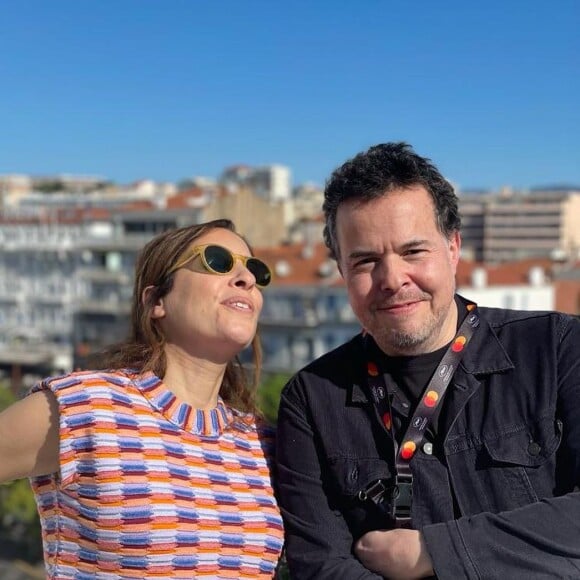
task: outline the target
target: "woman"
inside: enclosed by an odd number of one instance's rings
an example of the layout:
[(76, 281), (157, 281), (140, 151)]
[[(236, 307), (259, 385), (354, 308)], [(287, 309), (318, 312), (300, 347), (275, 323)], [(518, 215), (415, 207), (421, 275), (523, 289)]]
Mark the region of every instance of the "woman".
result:
[(86, 371), (48, 379), (33, 388), (32, 394), (0, 414), (0, 481), (30, 476), (42, 523), (45, 560), (49, 579), (123, 578), (272, 578), (283, 544), (282, 523), (269, 478), (271, 434), (258, 418), (253, 389), (249, 388), (236, 355), (249, 344), (253, 345), (256, 370), (260, 365), (256, 330), (263, 299), (259, 287), (270, 283), (270, 271), (264, 263), (252, 256), (249, 248), (227, 219), (165, 232), (146, 244), (137, 262), (133, 297), (131, 339), (109, 352), (106, 371)]

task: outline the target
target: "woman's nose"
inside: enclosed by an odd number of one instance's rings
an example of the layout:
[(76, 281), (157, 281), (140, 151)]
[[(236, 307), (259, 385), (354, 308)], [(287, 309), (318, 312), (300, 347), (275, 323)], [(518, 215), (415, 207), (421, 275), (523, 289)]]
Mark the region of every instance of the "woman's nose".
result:
[(234, 271), (233, 282), (237, 287), (250, 288), (256, 285), (256, 281), (255, 277), (241, 260), (237, 259), (234, 267)]

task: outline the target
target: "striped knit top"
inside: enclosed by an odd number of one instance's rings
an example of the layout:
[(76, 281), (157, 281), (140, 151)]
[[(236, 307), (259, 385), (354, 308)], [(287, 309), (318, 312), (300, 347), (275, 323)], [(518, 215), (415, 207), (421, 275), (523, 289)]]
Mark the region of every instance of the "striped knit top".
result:
[(60, 415), (60, 473), (31, 479), (41, 519), (47, 578), (54, 579), (217, 578), (272, 578), (283, 544), (282, 520), (273, 494), (269, 472), (274, 432), (254, 422), (244, 422), (240, 413), (228, 408), (221, 399), (214, 410), (198, 410), (180, 401), (151, 373), (140, 375), (127, 372), (79, 372), (42, 381), (32, 391), (48, 389), (57, 397)]

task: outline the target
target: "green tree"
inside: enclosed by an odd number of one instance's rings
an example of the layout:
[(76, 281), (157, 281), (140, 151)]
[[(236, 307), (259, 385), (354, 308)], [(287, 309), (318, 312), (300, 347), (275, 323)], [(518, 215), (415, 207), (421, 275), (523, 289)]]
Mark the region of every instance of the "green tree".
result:
[(54, 179), (52, 180), (46, 180), (39, 182), (35, 185), (35, 190), (48, 194), (53, 193), (65, 191), (66, 188), (64, 183), (58, 179)]
[[(28, 480), (22, 479), (0, 485), (0, 555), (6, 549), (6, 556), (17, 557), (35, 562), (42, 558), (41, 537), (41, 529), (35, 500)], [(0, 384), (0, 412), (17, 400), (10, 389), (5, 384)]]
[[(268, 421), (274, 424), (277, 422), (277, 417), (281, 391), (291, 376), (290, 374), (280, 373), (263, 373), (262, 380), (258, 392), (258, 399), (260, 408)], [(290, 576), (284, 555), (283, 554), (275, 577), (276, 580), (289, 580)]]
[(258, 391), (258, 399), (260, 408), (269, 422), (276, 423), (281, 391), (291, 375), (282, 373), (274, 373), (272, 374), (264, 374), (261, 384)]
[(14, 395), (10, 389), (8, 381), (3, 381), (0, 385), (0, 411), (2, 411), (8, 407), (11, 404), (17, 400)]

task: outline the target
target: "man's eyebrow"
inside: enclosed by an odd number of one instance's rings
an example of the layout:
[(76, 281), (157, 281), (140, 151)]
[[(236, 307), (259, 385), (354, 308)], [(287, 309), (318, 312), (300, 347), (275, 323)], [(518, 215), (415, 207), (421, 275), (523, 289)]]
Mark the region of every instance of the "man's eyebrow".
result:
[(417, 248), (418, 247), (429, 245), (429, 241), (428, 240), (420, 239), (416, 239), (405, 243), (398, 247), (400, 251), (404, 251)]
[[(428, 240), (420, 239), (413, 239), (397, 247), (397, 252), (403, 252), (417, 248), (426, 246), (431, 244)], [(362, 249), (360, 250), (353, 250), (346, 258), (351, 260), (368, 257), (374, 257), (382, 255), (383, 251), (367, 250)]]
[(349, 254), (347, 258), (351, 260), (357, 259), (363, 257), (369, 257), (376, 256), (381, 254), (381, 252), (374, 251), (370, 250), (354, 250)]

